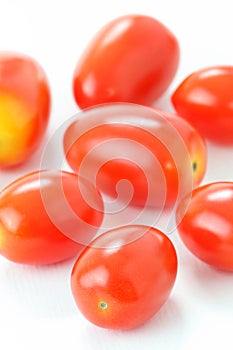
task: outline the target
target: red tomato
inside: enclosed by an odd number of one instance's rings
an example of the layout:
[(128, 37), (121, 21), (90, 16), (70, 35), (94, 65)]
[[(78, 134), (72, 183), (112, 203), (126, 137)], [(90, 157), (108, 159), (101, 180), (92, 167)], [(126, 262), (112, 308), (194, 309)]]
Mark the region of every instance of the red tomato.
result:
[(98, 104), (109, 102), (132, 102), (141, 104), (150, 105), (165, 91), (171, 82), (177, 70), (179, 59), (179, 48), (177, 40), (171, 32), (161, 23), (155, 19), (144, 15), (126, 15), (112, 21), (100, 30), (90, 43), (86, 50), (79, 61), (75, 70), (73, 84), (74, 95), (77, 103), (81, 108), (85, 108)]
[(80, 310), (89, 321), (101, 327), (113, 329), (127, 329), (139, 326), (153, 316), (161, 307), (167, 299), (171, 291), (175, 281), (177, 270), (177, 256), (173, 245), (167, 236), (158, 230), (150, 227), (133, 225), (117, 228), (99, 236), (92, 244), (84, 250), (77, 260), (72, 271), (71, 284), (73, 295)]
[(179, 115), (185, 118), (189, 121), (206, 137), (215, 142), (226, 144), (233, 144), (233, 70), (233, 66), (217, 66), (215, 67), (210, 67), (197, 71), (186, 78), (175, 91), (172, 97), (172, 101), (175, 108)]
[(192, 194), (192, 199), (188, 198), (184, 198), (178, 206), (177, 213), (178, 231), (184, 243), (191, 252), (200, 259), (208, 264), (221, 269), (233, 271), (233, 190), (233, 182), (217, 182), (208, 184), (194, 190)]
[(36, 61), (29, 57), (14, 53), (10, 53), (0, 52), (0, 167), (13, 166), (23, 162), (34, 152), (39, 145), (45, 132), (48, 123), (50, 108), (50, 91), (45, 73)]
[(114, 198), (120, 197), (125, 202), (142, 206), (157, 206), (172, 205), (185, 194), (190, 192), (194, 186), (200, 183), (204, 174), (206, 161), (205, 145), (202, 139), (194, 128), (186, 122), (176, 116), (138, 105), (123, 103), (112, 103), (90, 109), (74, 122), (70, 126), (66, 131), (64, 137), (64, 148), (67, 160), (72, 169), (96, 184), (97, 188)]
[(101, 197), (97, 194), (95, 189), (88, 181), (73, 174), (65, 172), (53, 171), (43, 171), (29, 174), (17, 180), (4, 189), (0, 194), (0, 253), (7, 258), (15, 262), (27, 264), (48, 264), (57, 262), (71, 257), (81, 251), (94, 235), (102, 222), (103, 212), (103, 203)]
[(192, 125), (182, 118), (177, 115), (168, 112), (162, 111), (157, 109), (157, 111), (163, 115), (166, 119), (177, 131), (183, 140), (188, 150), (191, 160), (193, 171), (193, 183), (194, 187), (198, 186), (202, 180), (205, 174), (207, 161), (206, 146), (205, 141), (196, 129)]

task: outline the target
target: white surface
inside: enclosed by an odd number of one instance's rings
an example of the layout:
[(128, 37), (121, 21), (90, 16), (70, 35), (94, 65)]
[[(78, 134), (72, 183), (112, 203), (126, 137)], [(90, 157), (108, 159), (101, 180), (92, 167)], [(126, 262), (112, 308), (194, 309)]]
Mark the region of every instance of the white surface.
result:
[[(180, 350), (233, 348), (232, 330), (233, 326), (233, 275), (216, 271), (196, 260), (185, 249), (174, 232), (170, 237), (174, 241), (179, 257), (179, 272), (175, 287), (169, 300), (157, 315), (144, 326), (130, 332), (116, 332), (100, 329), (89, 324), (78, 311), (71, 296), (69, 284), (69, 277), (73, 261), (49, 267), (38, 267), (18, 266), (0, 258), (0, 345), (2, 349), (58, 349), (135, 350), (143, 349)], [(101, 26), (117, 16), (129, 13), (141, 13), (153, 16), (163, 22), (176, 34), (181, 46), (181, 61), (178, 73), (170, 88), (171, 92), (185, 76), (194, 70), (205, 66), (217, 64), (233, 64), (233, 54), (232, 35), (233, 31), (232, 10), (232, 1), (194, 0), (142, 0), (126, 1), (118, 0), (52, 1), (0, 0), (0, 50), (13, 50), (26, 53), (37, 59), (47, 72), (53, 95), (53, 105), (48, 136), (64, 121), (78, 111), (72, 96), (71, 83), (74, 66), (86, 44)], [(208, 144), (208, 168), (204, 182), (219, 180), (232, 180), (233, 172), (233, 148), (224, 148)], [(0, 172), (0, 188), (24, 173), (37, 169), (40, 163), (40, 151), (30, 162), (14, 172)], [(159, 102), (159, 106), (170, 109), (169, 90)]]

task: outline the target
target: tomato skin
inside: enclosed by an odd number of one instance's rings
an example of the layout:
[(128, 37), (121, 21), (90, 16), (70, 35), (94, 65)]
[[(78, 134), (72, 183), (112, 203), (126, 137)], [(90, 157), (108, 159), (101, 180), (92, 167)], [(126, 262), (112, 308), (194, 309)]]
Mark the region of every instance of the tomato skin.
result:
[[(77, 305), (80, 310), (88, 320), (98, 326), (113, 329), (128, 329), (136, 327), (144, 323), (156, 313), (166, 301), (173, 287), (176, 278), (177, 268), (177, 258), (174, 246), (167, 236), (160, 231), (156, 229), (144, 226), (135, 225), (120, 227), (107, 232), (95, 239), (92, 244), (84, 250), (77, 260), (73, 268), (71, 279), (71, 286), (73, 295)], [(105, 307), (100, 308), (102, 302)]]
[(187, 77), (178, 87), (172, 95), (172, 102), (178, 114), (189, 121), (207, 138), (214, 142), (222, 144), (233, 144), (233, 99), (231, 91), (233, 90), (233, 66), (213, 66), (196, 71)]
[(0, 167), (6, 167), (18, 165), (28, 159), (38, 147), (41, 142), (46, 130), (49, 119), (51, 101), (50, 90), (47, 78), (43, 69), (35, 60), (28, 56), (12, 52), (0, 52), (0, 146)]
[[(61, 261), (69, 258), (79, 253), (95, 234), (101, 224), (103, 215), (103, 203), (101, 198), (96, 192), (94, 188), (87, 180), (79, 178), (74, 174), (66, 172), (54, 171), (43, 171), (29, 174), (15, 181), (0, 192), (0, 253), (8, 259), (17, 263), (30, 264), (49, 264)], [(91, 207), (82, 196), (85, 190), (88, 195), (90, 203), (94, 203), (94, 207)]]
[(207, 157), (206, 144), (205, 140), (198, 131), (198, 130), (193, 127), (189, 122), (179, 116), (169, 112), (160, 110), (156, 110), (161, 113), (172, 125), (175, 128), (182, 138), (188, 150), (191, 160), (193, 168), (193, 188), (197, 187), (201, 182), (204, 176), (206, 171), (207, 161)]
[(77, 103), (81, 109), (99, 104), (110, 102), (129, 102), (150, 105), (165, 91), (171, 82), (176, 72), (179, 61), (179, 48), (178, 43), (174, 35), (161, 23), (155, 19), (144, 15), (128, 15), (118, 18), (110, 22), (100, 30), (92, 40), (80, 59), (74, 72), (73, 85), (74, 96)]
[(233, 218), (232, 214), (233, 208), (233, 182), (214, 182), (198, 188), (193, 191), (191, 200), (188, 204), (186, 197), (182, 200), (178, 207), (177, 212), (178, 231), (182, 240), (188, 249), (197, 257), (206, 263), (220, 269), (229, 271), (233, 271)]
[[(125, 201), (129, 198), (128, 184), (119, 181), (126, 180), (132, 185), (132, 196), (129, 200), (131, 204), (141, 206), (152, 206), (160, 207), (173, 205), (182, 196), (191, 191), (193, 187), (200, 183), (205, 172), (206, 156), (206, 149), (203, 140), (191, 125), (173, 115), (164, 113), (155, 109), (133, 104), (123, 103), (114, 103), (92, 108), (83, 112), (81, 116), (69, 126), (64, 135), (64, 148), (67, 161), (72, 169), (96, 184), (97, 188), (113, 198), (120, 198)], [(196, 174), (192, 168), (192, 159), (193, 153), (195, 162), (199, 162)], [(122, 189), (120, 195), (117, 187), (119, 183)]]

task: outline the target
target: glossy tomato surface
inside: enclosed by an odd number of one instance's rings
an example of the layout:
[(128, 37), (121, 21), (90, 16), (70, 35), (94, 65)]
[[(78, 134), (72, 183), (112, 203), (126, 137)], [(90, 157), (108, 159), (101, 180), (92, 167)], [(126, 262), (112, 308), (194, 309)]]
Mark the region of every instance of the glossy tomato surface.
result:
[(77, 64), (74, 74), (73, 85), (73, 89), (76, 102), (82, 109), (88, 107), (102, 103), (111, 102), (129, 102), (150, 105), (165, 91), (171, 82), (177, 70), (179, 59), (179, 48), (178, 43), (174, 35), (161, 23), (155, 19), (144, 15), (126, 15), (112, 21), (102, 28), (91, 41)]
[(177, 88), (172, 97), (173, 104), (178, 114), (189, 121), (206, 137), (215, 142), (225, 144), (233, 144), (233, 70), (233, 66), (215, 66), (199, 70), (187, 77)]
[(198, 131), (187, 121), (175, 114), (160, 110), (156, 110), (176, 129), (183, 141), (186, 146), (189, 153), (193, 170), (193, 185), (194, 187), (198, 186), (201, 182), (204, 176), (206, 171), (207, 161), (207, 155), (206, 144), (204, 139)]
[(53, 171), (43, 171), (29, 174), (17, 180), (5, 188), (0, 194), (0, 253), (8, 259), (18, 263), (31, 264), (48, 264), (57, 262), (71, 257), (79, 253), (95, 234), (101, 224), (103, 215), (103, 203), (101, 198), (94, 188), (87, 180), (79, 178), (75, 175), (67, 172)]
[(220, 269), (233, 271), (233, 190), (233, 182), (218, 182), (205, 185), (194, 190), (190, 202), (188, 197), (182, 200), (177, 211), (178, 231), (184, 243), (191, 252), (200, 259), (208, 264)]
[(47, 79), (44, 71), (38, 63), (30, 57), (15, 53), (7, 52), (0, 52), (0, 167), (14, 166), (25, 161), (38, 147), (45, 133), (49, 118), (50, 106), (50, 91)]
[(71, 288), (77, 305), (80, 310), (89, 321), (101, 327), (113, 329), (127, 329), (139, 326), (153, 316), (161, 307), (167, 299), (171, 291), (175, 281), (177, 270), (177, 256), (173, 245), (167, 236), (157, 229), (135, 225), (116, 228), (103, 234), (93, 241), (91, 246), (87, 247), (80, 256), (76, 262), (73, 269), (71, 279)]
[(112, 197), (134, 205), (163, 207), (174, 205), (176, 201), (187, 193), (191, 192), (193, 187), (200, 183), (205, 172), (206, 156), (205, 144), (196, 130), (186, 122), (174, 115), (165, 114), (161, 111), (139, 105), (123, 103), (113, 103), (91, 108), (81, 113), (73, 123), (67, 129), (64, 136), (64, 148), (67, 161), (73, 170), (90, 179), (103, 192)]

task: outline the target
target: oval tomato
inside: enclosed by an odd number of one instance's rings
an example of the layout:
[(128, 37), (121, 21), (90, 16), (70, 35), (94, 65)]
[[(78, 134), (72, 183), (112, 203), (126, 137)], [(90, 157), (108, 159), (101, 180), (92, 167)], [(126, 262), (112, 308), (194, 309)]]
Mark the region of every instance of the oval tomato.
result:
[(171, 291), (175, 281), (177, 270), (177, 256), (173, 245), (167, 236), (160, 231), (151, 227), (133, 225), (116, 228), (103, 234), (93, 241), (91, 245), (84, 250), (77, 260), (72, 271), (71, 284), (73, 295), (79, 309), (89, 321), (101, 327), (116, 329), (129, 329), (140, 325), (153, 316), (161, 307), (167, 299)]
[(233, 210), (233, 182), (218, 182), (208, 184), (194, 190), (192, 194), (192, 199), (188, 198), (184, 198), (179, 205), (177, 211), (178, 231), (186, 247), (197, 257), (208, 264), (221, 269), (233, 271), (233, 218), (232, 214)]
[(29, 174), (17, 180), (5, 188), (0, 194), (0, 253), (7, 258), (15, 262), (27, 264), (48, 264), (57, 262), (71, 257), (81, 251), (94, 235), (98, 229), (102, 221), (103, 213), (103, 202), (93, 186), (85, 179), (79, 178), (74, 174), (57, 171), (43, 171)]
[(233, 66), (215, 66), (199, 70), (187, 77), (178, 87), (172, 96), (172, 102), (178, 114), (189, 121), (206, 137), (215, 142), (229, 144), (233, 144), (233, 97), (232, 93), (233, 87)]
[(174, 127), (179, 134), (183, 140), (188, 150), (190, 157), (193, 170), (193, 186), (196, 187), (200, 184), (205, 174), (206, 169), (207, 157), (206, 146), (205, 141), (196, 129), (192, 125), (182, 118), (175, 114), (160, 110), (157, 109), (158, 113), (161, 113), (163, 117), (165, 117), (168, 122)]
[(36, 150), (40, 143), (45, 132), (48, 123), (50, 108), (50, 92), (47, 79), (45, 73), (38, 63), (30, 57), (14, 53), (0, 52), (0, 167), (13, 166), (23, 162)]
[(144, 206), (155, 206), (160, 207), (172, 205), (201, 181), (204, 174), (206, 160), (205, 145), (202, 139), (194, 128), (186, 122), (176, 117), (148, 107), (124, 103), (112, 103), (90, 109), (86, 111), (74, 122), (67, 129), (64, 136), (64, 148), (67, 161), (73, 170), (88, 178), (103, 192), (114, 198), (120, 197), (124, 202)]
[(155, 19), (144, 15), (127, 15), (116, 19), (107, 24), (92, 40), (80, 59), (74, 72), (73, 87), (75, 99), (78, 105), (82, 108), (108, 102), (131, 102), (148, 105), (152, 104), (167, 88), (171, 82), (177, 70), (179, 59), (179, 49), (177, 40), (171, 32), (161, 23)]

